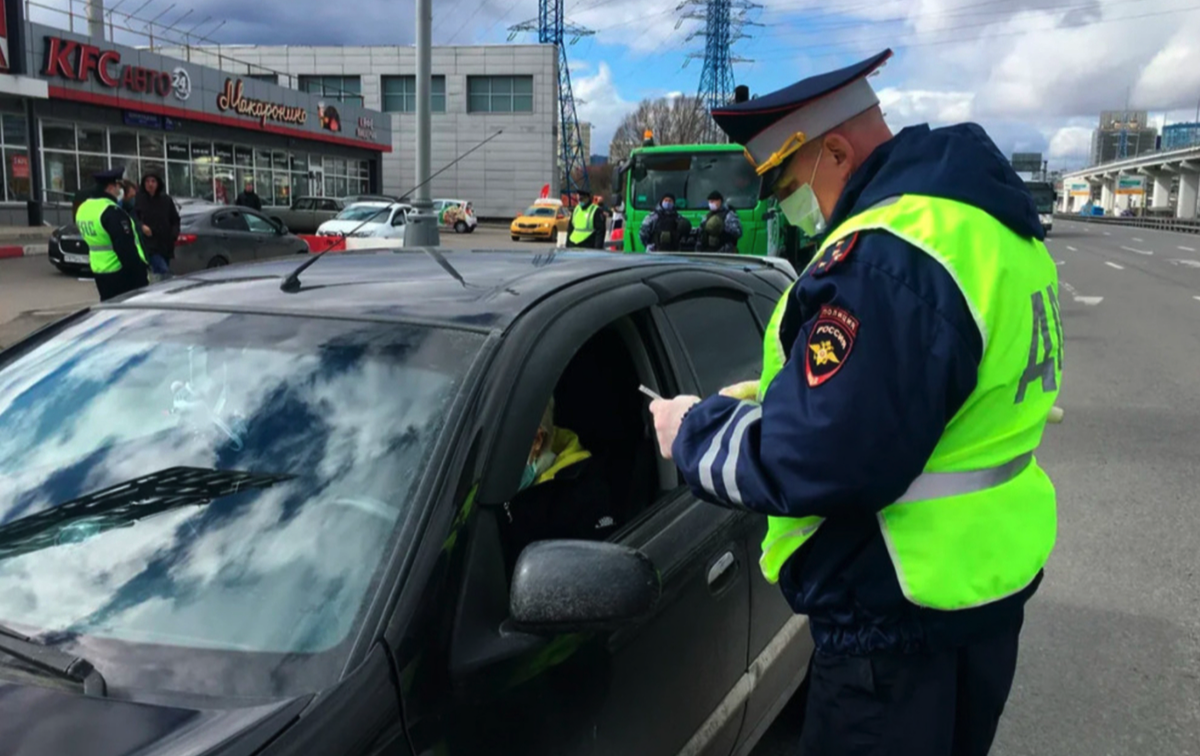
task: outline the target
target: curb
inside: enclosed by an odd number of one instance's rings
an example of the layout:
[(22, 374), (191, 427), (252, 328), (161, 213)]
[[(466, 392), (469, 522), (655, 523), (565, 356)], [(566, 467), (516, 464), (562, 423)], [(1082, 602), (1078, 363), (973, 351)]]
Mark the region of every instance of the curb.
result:
[(48, 245), (44, 244), (37, 244), (33, 245), (4, 245), (0, 246), (0, 259), (5, 259), (29, 256), (46, 255), (48, 250)]

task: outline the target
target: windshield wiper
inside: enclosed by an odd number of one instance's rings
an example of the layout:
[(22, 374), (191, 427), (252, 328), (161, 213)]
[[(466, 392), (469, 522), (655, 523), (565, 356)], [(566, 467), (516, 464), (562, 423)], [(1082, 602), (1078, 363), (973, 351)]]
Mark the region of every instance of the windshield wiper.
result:
[(10, 628), (0, 626), (0, 652), (29, 664), (39, 670), (52, 676), (81, 684), (85, 695), (103, 697), (107, 694), (106, 683), (100, 672), (87, 660), (56, 648), (44, 645)]
[(78, 532), (73, 535), (79, 540), (168, 511), (188, 506), (203, 506), (215, 499), (252, 489), (263, 489), (291, 479), (295, 476), (184, 467), (173, 467), (124, 482), (69, 501), (0, 526), (0, 560), (58, 545), (64, 533), (70, 533), (74, 527)]

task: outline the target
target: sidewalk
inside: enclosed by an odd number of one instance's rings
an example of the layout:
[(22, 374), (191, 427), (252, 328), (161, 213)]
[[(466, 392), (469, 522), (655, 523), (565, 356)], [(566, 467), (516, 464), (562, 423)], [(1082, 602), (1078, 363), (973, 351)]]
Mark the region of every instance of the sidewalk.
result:
[(53, 228), (49, 226), (36, 227), (14, 226), (0, 226), (0, 259), (35, 255), (46, 254), (48, 241)]

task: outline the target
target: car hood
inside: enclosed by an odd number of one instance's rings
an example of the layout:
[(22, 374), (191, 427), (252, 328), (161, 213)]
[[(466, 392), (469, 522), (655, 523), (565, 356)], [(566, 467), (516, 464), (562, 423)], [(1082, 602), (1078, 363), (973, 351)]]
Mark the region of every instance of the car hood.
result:
[(0, 682), (0, 738), (4, 753), (19, 756), (50, 754), (57, 756), (194, 756), (218, 754), (222, 745), (238, 740), (246, 744), (257, 742), (250, 750), (255, 750), (282, 731), (307, 703), (308, 697), (252, 707), (229, 709), (191, 709), (98, 698), (47, 688)]
[(56, 230), (56, 234), (60, 237), (81, 237), (80, 232), (77, 224), (71, 223), (60, 227)]
[(541, 223), (552, 224), (556, 222), (556, 217), (542, 217), (521, 215), (514, 219), (513, 223)]
[(382, 222), (371, 222), (364, 224), (360, 221), (353, 221), (333, 220), (320, 224), (318, 231), (320, 233), (332, 233), (349, 234), (353, 232), (362, 233), (371, 233), (387, 226), (389, 224)]

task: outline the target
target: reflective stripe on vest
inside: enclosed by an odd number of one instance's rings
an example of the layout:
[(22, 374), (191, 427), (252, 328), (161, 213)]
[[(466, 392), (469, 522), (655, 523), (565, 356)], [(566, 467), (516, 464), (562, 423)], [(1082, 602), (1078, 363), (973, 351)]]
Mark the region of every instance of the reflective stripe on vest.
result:
[[(964, 609), (993, 602), (1023, 590), (1037, 575), (1052, 550), (1056, 533), (1055, 488), (1032, 456), (1061, 383), (1062, 329), (1057, 297), (1057, 269), (1041, 242), (1021, 237), (978, 208), (948, 200), (906, 195), (853, 216), (831, 233), (812, 261), (816, 261), (838, 240), (856, 232), (874, 229), (893, 233), (937, 260), (955, 280), (980, 330), (984, 346), (975, 389), (946, 427), (924, 470), (897, 501), (882, 510), (877, 517), (904, 595), (914, 604), (944, 610)], [(759, 566), (768, 580), (776, 583), (784, 564), (819, 529), (821, 517), (771, 518)], [(779, 302), (765, 333), (760, 402), (787, 358), (780, 332), (791, 289)]]
[(588, 239), (594, 233), (594, 218), (597, 208), (596, 204), (591, 204), (585, 209), (578, 205), (574, 209), (572, 217), (572, 231), (570, 235), (570, 239), (571, 243), (578, 244)]
[[(76, 213), (76, 223), (79, 227), (81, 235), (89, 250), (89, 262), (92, 272), (96, 274), (105, 274), (118, 272), (123, 268), (114, 248), (111, 237), (101, 222), (104, 212), (111, 207), (120, 207), (112, 198), (91, 198), (80, 205)], [(144, 262), (146, 258), (138, 235), (135, 231), (134, 238), (139, 255)]]

